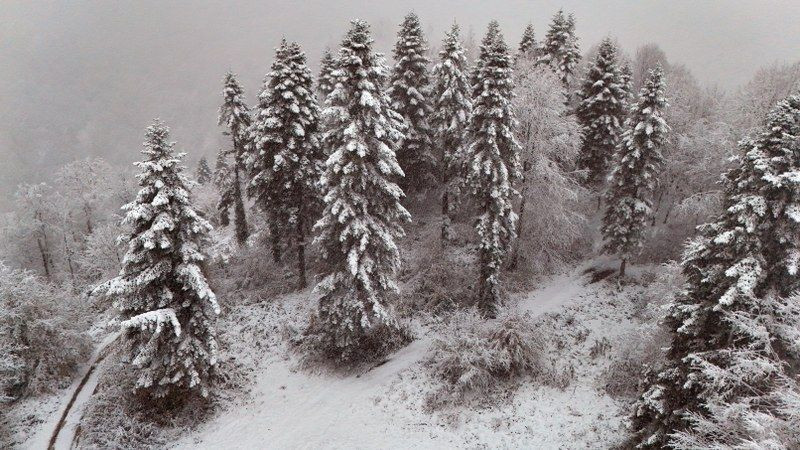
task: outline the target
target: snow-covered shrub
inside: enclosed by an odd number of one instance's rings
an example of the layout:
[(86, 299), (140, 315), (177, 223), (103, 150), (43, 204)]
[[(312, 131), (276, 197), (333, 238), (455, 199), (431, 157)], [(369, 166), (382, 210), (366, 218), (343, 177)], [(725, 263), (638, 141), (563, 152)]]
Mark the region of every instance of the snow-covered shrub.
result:
[(459, 260), (450, 257), (442, 252), (431, 251), (423, 262), (427, 264), (420, 266), (421, 270), (417, 274), (403, 290), (399, 304), (400, 314), (412, 314), (416, 311), (423, 311), (435, 314), (455, 309), (473, 306), (475, 302), (474, 294), (475, 268), (474, 262), (470, 260)]
[(683, 282), (680, 266), (673, 261), (662, 265), (657, 273), (646, 272), (640, 276), (642, 284), (641, 289), (631, 295), (631, 314), (643, 322), (641, 326), (625, 335), (611, 355), (611, 362), (601, 376), (599, 381), (606, 392), (614, 398), (632, 399), (641, 394), (644, 386), (642, 382), (647, 376), (653, 375), (661, 369), (664, 356), (663, 348), (668, 344), (669, 336), (661, 322), (667, 312), (665, 305), (670, 302)]
[(321, 325), (319, 317), (315, 314), (310, 319), (308, 326), (298, 339), (298, 349), (302, 355), (303, 363), (306, 367), (321, 366), (327, 366), (337, 368), (353, 369), (380, 361), (396, 350), (408, 344), (412, 339), (411, 332), (405, 327), (399, 324), (376, 324), (366, 331), (361, 332), (358, 340), (350, 344), (347, 351), (343, 352), (341, 344), (336, 339), (332, 337), (327, 329)]
[(467, 242), (474, 232), (468, 224), (459, 222), (451, 223), (449, 228), (451, 239), (446, 247), (442, 247), (438, 217), (429, 213), (436, 207), (434, 198), (429, 198), (427, 202), (414, 203), (412, 211), (415, 221), (409, 228), (408, 235), (400, 244), (403, 251), (403, 263), (400, 279), (402, 288), (398, 300), (398, 312), (406, 317), (421, 311), (436, 314), (456, 308), (463, 308), (473, 306), (475, 302), (475, 281), (477, 277), (475, 255)]
[(91, 349), (91, 340), (85, 332), (89, 325), (83, 304), (64, 290), (47, 284), (28, 271), (13, 270), (0, 263), (0, 400), (11, 400), (48, 391), (66, 386), (81, 363), (87, 359)]
[(494, 320), (483, 319), (474, 309), (456, 311), (443, 325), (425, 361), (425, 365), (439, 384), (427, 397), (427, 406), (431, 409), (437, 409), (452, 404), (459, 404), (488, 395), (508, 382), (527, 377), (544, 380), (553, 378), (545, 354), (546, 343), (543, 337), (532, 324), (530, 317), (506, 313)]

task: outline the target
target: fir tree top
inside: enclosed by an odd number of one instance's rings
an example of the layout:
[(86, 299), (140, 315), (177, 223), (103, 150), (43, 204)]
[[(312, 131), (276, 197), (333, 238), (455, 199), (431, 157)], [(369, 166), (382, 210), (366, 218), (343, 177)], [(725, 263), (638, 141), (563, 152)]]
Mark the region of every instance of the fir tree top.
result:
[(247, 141), (247, 133), (251, 122), (251, 118), (249, 114), (249, 109), (244, 100), (243, 89), (236, 78), (234, 73), (228, 72), (224, 78), (223, 103), (220, 107), (219, 114), (218, 125), (226, 127), (233, 140), (235, 156), (235, 159), (239, 167), (243, 167), (244, 162), (244, 153)]
[(644, 221), (650, 213), (651, 195), (657, 184), (659, 170), (663, 163), (663, 158), (660, 149), (664, 142), (669, 129), (663, 117), (663, 111), (668, 105), (664, 95), (664, 83), (661, 67), (650, 70), (648, 79), (641, 90), (638, 104), (633, 107), (626, 122), (624, 132), (615, 155), (615, 163), (610, 178), (610, 185), (606, 195), (608, 205), (602, 230), (605, 238), (604, 251), (610, 254), (620, 254), (624, 261), (642, 246)]
[(335, 80), (332, 74), (336, 67), (336, 61), (330, 49), (326, 48), (323, 53), (323, 56), (320, 63), (320, 70), (317, 83), (317, 88), (320, 94), (320, 101), (324, 102), (327, 97), (333, 89), (335, 84)]
[(264, 87), (259, 96), (258, 112), (251, 128), (250, 138), (259, 153), (253, 155), (253, 175), (249, 188), (249, 193), (272, 212), (272, 218), (288, 227), (297, 219), (299, 205), (286, 205), (287, 201), (299, 201), (298, 188), (306, 192), (302, 198), (306, 201), (316, 197), (318, 189), (316, 185), (320, 178), (322, 157), (316, 134), (320, 112), (312, 88), (312, 75), (307, 66), (305, 54), (297, 43), (289, 43), (284, 39), (278, 48)]
[(564, 85), (568, 86), (580, 57), (579, 49), (575, 32), (575, 21), (573, 15), (565, 16), (563, 10), (559, 10), (554, 16), (541, 48), (541, 55), (539, 60), (541, 63), (550, 65), (556, 72)]
[(212, 180), (213, 175), (207, 161), (206, 156), (202, 156), (198, 164), (196, 176), (197, 182), (201, 184), (205, 184)]
[(394, 47), (395, 67), (392, 73), (389, 93), (393, 101), (393, 108), (411, 122), (415, 122), (426, 117), (430, 111), (430, 107), (425, 98), (427, 86), (429, 82), (427, 66), (430, 61), (426, 56), (427, 46), (423, 36), (418, 16), (412, 12), (406, 16), (397, 35), (398, 39)]
[(433, 93), (433, 113), (431, 119), (438, 145), (442, 154), (443, 161), (442, 174), (445, 181), (454, 181), (462, 170), (460, 158), (463, 152), (467, 134), (464, 131), (468, 125), (472, 107), (469, 82), (465, 73), (467, 66), (465, 51), (460, 41), (458, 24), (453, 24), (450, 31), (446, 33), (440, 53), (440, 61), (433, 69), (434, 80)]
[(605, 38), (601, 43), (594, 62), (590, 67), (579, 93), (580, 101), (576, 113), (582, 127), (583, 134), (582, 149), (578, 163), (579, 167), (590, 171), (587, 178), (588, 184), (596, 184), (602, 181), (605, 176), (608, 164), (612, 157), (621, 133), (628, 96), (617, 62), (616, 47), (610, 38)]
[(535, 35), (533, 25), (529, 23), (524, 30), (518, 49), (518, 58), (535, 58), (538, 50), (538, 45), (535, 39)]
[(392, 71), (389, 92), (393, 109), (403, 117), (408, 127), (398, 152), (398, 159), (407, 176), (400, 182), (404, 188), (421, 187), (433, 184), (435, 180), (434, 169), (436, 162), (431, 151), (431, 135), (428, 120), (431, 110), (429, 83), (427, 49), (418, 16), (410, 12), (401, 24), (394, 52), (396, 63)]
[(479, 146), (488, 145), (492, 148), (475, 149), (471, 151), (487, 152), (488, 157), (496, 163), (501, 163), (491, 178), (497, 178), (489, 183), (508, 184), (521, 176), (518, 146), (513, 134), (514, 116), (511, 101), (513, 94), (513, 84), (510, 52), (497, 23), (494, 19), (489, 24), (486, 35), (481, 44), (475, 82), (473, 86), (473, 112), (470, 130), (473, 141)]
[(440, 53), (440, 61), (434, 68), (435, 83), (433, 88), (434, 98), (434, 108), (432, 122), (437, 123), (437, 132), (444, 128), (454, 132), (463, 132), (462, 125), (468, 121), (471, 108), (471, 99), (469, 95), (469, 83), (465, 74), (467, 67), (467, 62), (464, 49), (459, 37), (460, 29), (457, 24), (453, 24), (450, 31), (446, 33)]

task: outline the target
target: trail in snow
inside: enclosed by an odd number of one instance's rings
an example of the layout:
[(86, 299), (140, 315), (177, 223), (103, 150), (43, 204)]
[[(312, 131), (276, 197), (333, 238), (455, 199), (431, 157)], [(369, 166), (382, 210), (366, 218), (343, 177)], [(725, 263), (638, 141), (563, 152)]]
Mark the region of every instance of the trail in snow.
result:
[(80, 421), (85, 403), (91, 396), (97, 384), (99, 375), (96, 367), (105, 357), (104, 350), (118, 337), (120, 333), (112, 333), (103, 340), (94, 352), (89, 362), (81, 375), (69, 390), (71, 394), (68, 401), (64, 402), (64, 406), (57, 411), (39, 433), (25, 444), (25, 448), (34, 449), (53, 449), (58, 450), (71, 449), (76, 431)]
[(379, 408), (375, 407), (376, 399), (399, 373), (418, 361), (427, 351), (430, 341), (423, 339), (415, 341), (395, 354), (388, 362), (359, 376), (335, 377), (327, 374), (315, 375), (292, 371), (286, 361), (275, 360), (259, 376), (252, 393), (254, 401), (241, 408), (235, 406), (215, 420), (202, 432), (179, 443), (177, 448), (215, 448), (238, 449), (267, 448), (345, 448), (386, 447), (386, 443), (395, 442), (399, 448), (407, 448), (407, 442), (427, 442), (430, 437), (427, 433), (408, 431)]
[[(276, 357), (257, 377), (250, 401), (242, 405), (234, 405), (200, 430), (179, 442), (176, 448), (223, 448), (230, 449), (275, 448), (308, 449), (315, 448), (437, 448), (453, 446), (463, 442), (458, 430), (427, 424), (432, 418), (410, 414), (396, 414), (378, 405), (401, 373), (417, 366), (426, 354), (432, 338), (426, 337), (412, 343), (392, 356), (388, 362), (358, 377), (354, 376), (315, 375), (292, 370), (290, 361)], [(541, 288), (529, 293), (519, 300), (518, 307), (534, 316), (555, 311), (579, 297), (585, 290), (585, 278), (579, 268), (569, 273), (554, 278)]]

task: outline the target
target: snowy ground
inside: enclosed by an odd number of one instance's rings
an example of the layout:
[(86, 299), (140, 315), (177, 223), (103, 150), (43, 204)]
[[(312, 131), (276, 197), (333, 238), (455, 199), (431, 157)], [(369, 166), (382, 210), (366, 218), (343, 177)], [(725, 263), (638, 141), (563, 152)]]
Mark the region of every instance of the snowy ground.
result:
[[(515, 297), (510, 307), (529, 312), (532, 317), (548, 313), (571, 324), (562, 358), (575, 367), (575, 378), (566, 390), (524, 384), (493, 406), (465, 407), (445, 412), (428, 413), (421, 407), (430, 382), (422, 363), (432, 338), (424, 335), (393, 356), (389, 362), (359, 375), (314, 374), (297, 368), (297, 362), (275, 340), (265, 350), (249, 397), (232, 405), (210, 422), (178, 443), (177, 448), (441, 448), (455, 447), (552, 448), (608, 448), (623, 435), (624, 408), (600, 390), (598, 380), (608, 360), (602, 356), (590, 357), (591, 348), (606, 340), (611, 348), (636, 324), (629, 318), (626, 296), (607, 283), (590, 284), (579, 268), (569, 273), (554, 277), (535, 291)], [(286, 312), (305, 307), (309, 297), (295, 294), (276, 301)], [(261, 322), (256, 313), (248, 318)], [(280, 320), (282, 314), (271, 317)], [(246, 323), (244, 329), (254, 326)]]
[[(246, 375), (247, 388), (226, 403), (210, 421), (183, 435), (175, 448), (453, 448), (609, 448), (623, 438), (626, 407), (603, 392), (601, 379), (615, 349), (623, 345), (627, 334), (641, 324), (632, 317), (631, 297), (636, 287), (620, 287), (613, 281), (590, 283), (590, 275), (583, 273), (586, 265), (544, 280), (535, 291), (514, 295), (507, 306), (534, 317), (551, 319), (563, 344), (553, 358), (574, 369), (574, 378), (565, 390), (523, 382), (498, 394), (494, 401), (430, 412), (422, 406), (433, 382), (422, 363), (435, 336), (432, 329), (419, 325), (416, 340), (393, 355), (386, 364), (351, 375), (316, 373), (298, 367), (297, 357), (287, 349), (287, 338), (297, 332), (317, 300), (310, 291), (282, 295), (268, 301), (242, 298), (226, 311), (226, 323), (221, 338), (227, 345), (227, 356), (234, 358)], [(17, 423), (17, 444), (26, 441), (22, 448), (44, 448), (67, 402), (75, 388), (15, 406), (11, 420)], [(58, 448), (67, 448), (79, 419), (82, 403), (93, 392), (90, 388), (78, 398), (59, 439)], [(28, 420), (27, 428), (18, 424)]]

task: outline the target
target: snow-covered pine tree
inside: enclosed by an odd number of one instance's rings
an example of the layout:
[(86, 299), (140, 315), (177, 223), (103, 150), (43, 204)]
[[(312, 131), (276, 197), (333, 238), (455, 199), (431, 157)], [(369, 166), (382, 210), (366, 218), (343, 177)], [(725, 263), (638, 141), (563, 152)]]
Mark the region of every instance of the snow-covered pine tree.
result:
[(473, 111), (468, 129), (469, 143), (465, 151), (466, 173), (465, 183), (479, 208), (476, 226), (480, 241), (479, 248), (480, 277), (479, 282), (478, 304), (483, 314), (488, 317), (494, 316), (499, 298), (499, 278), (503, 259), (515, 235), (516, 215), (513, 210), (512, 198), (517, 194), (512, 183), (521, 177), (519, 146), (513, 134), (515, 122), (511, 103), (513, 92), (511, 56), (496, 21), (492, 21), (480, 49), (480, 60), (477, 64), (476, 82), (473, 86)]
[(467, 69), (467, 62), (460, 39), (458, 25), (454, 24), (446, 35), (440, 53), (440, 61), (433, 69), (434, 84), (432, 93), (433, 103), (433, 112), (431, 119), (436, 146), (439, 147), (441, 159), (438, 164), (441, 182), (444, 186), (442, 197), (442, 220), (441, 239), (444, 244), (451, 236), (450, 224), (453, 208), (460, 194), (460, 189), (463, 184), (464, 168), (463, 154), (466, 143), (466, 130), (469, 123), (472, 107), (469, 82), (465, 73)]
[(660, 150), (665, 141), (669, 128), (662, 115), (664, 109), (668, 106), (664, 94), (665, 84), (660, 66), (650, 71), (646, 84), (641, 88), (639, 102), (631, 111), (625, 125), (625, 130), (616, 149), (606, 197), (606, 209), (601, 230), (604, 238), (603, 252), (621, 257), (620, 276), (624, 276), (626, 263), (641, 247), (646, 219), (651, 213), (652, 193), (658, 183), (658, 171), (663, 162), (663, 157)]
[(335, 79), (333, 76), (333, 72), (336, 68), (336, 60), (328, 47), (323, 51), (323, 56), (320, 63), (320, 70), (317, 81), (316, 87), (319, 94), (320, 101), (323, 103), (327, 97), (334, 88), (335, 84)]
[[(723, 211), (714, 222), (699, 227), (699, 236), (687, 244), (682, 265), (687, 285), (670, 306), (665, 325), (673, 334), (663, 370), (646, 380), (648, 385), (633, 411), (634, 443), (644, 448), (662, 448), (669, 445), (678, 448), (798, 448), (798, 438), (798, 391), (795, 367), (800, 359), (800, 303), (796, 294), (800, 286), (800, 188), (800, 96), (795, 95), (782, 101), (769, 113), (763, 130), (753, 138), (740, 142), (742, 153), (737, 165), (724, 176), (725, 199)], [(781, 430), (787, 419), (794, 420), (792, 432), (784, 434)]]
[(197, 182), (201, 184), (205, 184), (212, 180), (213, 175), (209, 166), (207, 160), (204, 155), (200, 160), (196, 172), (196, 178)]
[(278, 49), (264, 88), (259, 97), (259, 105), (251, 129), (250, 140), (259, 151), (252, 158), (253, 175), (247, 192), (266, 213), (268, 221), (274, 229), (281, 228), (280, 238), (297, 251), (299, 285), (301, 289), (307, 287), (305, 257), (306, 239), (319, 213), (322, 194), (320, 184), (325, 158), (318, 143), (317, 132), (319, 120), (319, 109), (313, 91), (312, 75), (306, 64), (306, 56), (297, 43), (289, 43), (284, 39)]
[(616, 46), (610, 38), (605, 38), (600, 45), (595, 60), (589, 69), (578, 95), (580, 102), (575, 112), (582, 129), (582, 142), (577, 167), (586, 171), (586, 183), (590, 186), (600, 186), (605, 180), (608, 168), (621, 134), (625, 119), (628, 94), (625, 90), (622, 72), (618, 66)]
[(232, 72), (228, 72), (225, 76), (223, 94), (224, 101), (219, 110), (219, 117), (218, 124), (227, 128), (226, 134), (231, 136), (233, 148), (230, 152), (233, 157), (232, 171), (234, 179), (227, 185), (232, 191), (229, 195), (233, 197), (235, 233), (236, 239), (240, 246), (245, 243), (249, 235), (241, 189), (245, 171), (246, 153), (248, 146), (247, 131), (251, 121), (248, 108), (244, 100), (243, 89)]
[(398, 181), (404, 191), (417, 190), (433, 185), (436, 180), (436, 160), (432, 146), (432, 134), (429, 123), (429, 117), (432, 111), (430, 99), (427, 48), (418, 16), (410, 12), (402, 22), (393, 52), (396, 63), (392, 71), (389, 90), (389, 95), (392, 101), (392, 108), (404, 117), (407, 127), (396, 156), (406, 176)]
[(516, 60), (526, 59), (535, 60), (538, 56), (538, 50), (539, 52), (538, 44), (535, 39), (535, 35), (533, 26), (530, 22), (526, 27), (524, 31), (519, 45), (518, 52), (516, 56)]
[(625, 62), (622, 66), (620, 73), (620, 83), (623, 89), (626, 94), (625, 99), (625, 106), (626, 114), (629, 107), (629, 105), (633, 97), (634, 90), (633, 85), (633, 79), (632, 70), (629, 63)]
[(575, 23), (573, 15), (565, 16), (563, 10), (559, 10), (554, 16), (544, 41), (540, 50), (539, 62), (550, 66), (557, 74), (566, 88), (569, 88), (577, 64), (580, 59), (580, 53), (575, 34)]
[(217, 209), (219, 216), (220, 226), (225, 227), (229, 225), (230, 221), (230, 209), (234, 202), (234, 197), (235, 191), (231, 185), (234, 180), (230, 166), (227, 161), (227, 153), (224, 149), (220, 149), (217, 155), (213, 177), (213, 181), (219, 192), (220, 198), (217, 205)]
[(169, 129), (158, 118), (146, 131), (143, 153), (146, 159), (136, 164), (141, 171), (137, 177), (141, 188), (133, 201), (123, 207), (127, 212), (123, 222), (131, 230), (119, 238), (129, 243), (119, 276), (97, 287), (93, 293), (114, 299), (114, 305), (122, 312), (124, 335), (129, 345), (132, 363), (137, 371), (136, 388), (156, 398), (196, 391), (206, 397), (216, 361), (217, 344), (215, 338), (214, 318), (220, 312), (215, 295), (209, 287), (204, 270), (205, 250), (211, 225), (194, 210), (191, 203), (190, 182), (186, 177), (180, 164), (183, 153), (174, 154), (174, 143), (169, 142)]
[(356, 359), (364, 346), (387, 348), (393, 343), (380, 341), (380, 331), (395, 329), (396, 323), (387, 304), (387, 294), (397, 289), (393, 277), (401, 262), (396, 240), (405, 234), (401, 224), (410, 220), (410, 215), (399, 202), (404, 194), (394, 181), (404, 175), (396, 159), (395, 153), (404, 125), (402, 117), (391, 109), (391, 101), (383, 89), (387, 74), (381, 55), (373, 53), (368, 23), (358, 20), (353, 22), (342, 43), (338, 69), (334, 72), (338, 83), (329, 96), (324, 114), (329, 127), (322, 140), (330, 155), (327, 161), (324, 180), (326, 191), (324, 213), (315, 226), (326, 266), (324, 279), (316, 287), (322, 294), (319, 306), (318, 318), (308, 332), (317, 338), (315, 346), (327, 355), (342, 361)]

